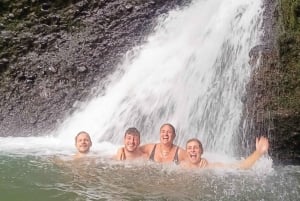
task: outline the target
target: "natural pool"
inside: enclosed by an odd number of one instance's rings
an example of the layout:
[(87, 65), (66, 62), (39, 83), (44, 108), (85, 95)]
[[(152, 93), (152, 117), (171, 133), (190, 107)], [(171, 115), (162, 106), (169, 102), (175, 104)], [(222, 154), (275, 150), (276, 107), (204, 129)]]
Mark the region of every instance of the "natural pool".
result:
[(281, 200), (297, 200), (300, 195), (300, 166), (279, 166), (271, 167), (272, 163), (271, 159), (265, 158), (261, 159), (252, 169), (244, 171), (238, 170), (225, 170), (221, 169), (207, 170), (183, 170), (176, 166), (156, 164), (147, 161), (130, 163), (126, 162), (119, 162), (99, 157), (94, 160), (90, 159), (85, 159), (77, 161), (66, 160), (65, 162), (57, 164), (53, 162), (53, 156), (45, 155), (36, 155), (0, 153), (0, 190), (1, 188), (0, 200), (7, 201), (32, 201), (36, 200), (51, 201), (81, 201), (112, 200), (247, 200), (251, 201), (256, 200), (272, 201)]

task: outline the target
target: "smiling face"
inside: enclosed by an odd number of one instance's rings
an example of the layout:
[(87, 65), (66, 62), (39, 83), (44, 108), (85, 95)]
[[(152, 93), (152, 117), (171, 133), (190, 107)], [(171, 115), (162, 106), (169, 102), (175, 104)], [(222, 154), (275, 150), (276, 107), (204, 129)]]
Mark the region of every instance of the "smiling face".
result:
[(133, 152), (137, 149), (140, 144), (140, 136), (135, 134), (136, 133), (127, 133), (124, 138), (124, 143), (125, 149), (129, 152)]
[(200, 141), (196, 139), (191, 139), (193, 140), (189, 140), (186, 145), (186, 150), (188, 158), (190, 162), (190, 163), (194, 164), (198, 164), (201, 160), (201, 156), (203, 152), (203, 150), (202, 145)]
[(75, 139), (75, 145), (79, 153), (83, 153), (85, 154), (89, 152), (90, 148), (92, 145), (92, 144), (89, 134), (84, 132), (82, 132), (78, 134)]
[(160, 142), (163, 144), (173, 144), (174, 139), (176, 135), (175, 132), (175, 130), (173, 126), (168, 124), (163, 125), (160, 129)]

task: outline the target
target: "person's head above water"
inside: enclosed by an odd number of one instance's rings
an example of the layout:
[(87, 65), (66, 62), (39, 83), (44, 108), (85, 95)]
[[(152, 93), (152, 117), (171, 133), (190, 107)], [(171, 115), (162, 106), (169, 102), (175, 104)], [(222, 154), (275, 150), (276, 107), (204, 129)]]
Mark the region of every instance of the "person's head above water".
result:
[(175, 128), (172, 124), (168, 123), (163, 124), (160, 128), (160, 143), (164, 144), (168, 144), (172, 145), (174, 140), (176, 136)]
[(201, 141), (196, 138), (192, 138), (187, 141), (186, 146), (187, 157), (192, 164), (197, 164), (201, 162), (201, 156), (203, 153), (203, 147)]
[(142, 152), (141, 151), (139, 146), (140, 144), (140, 133), (137, 128), (133, 127), (130, 127), (132, 128), (128, 128), (125, 132), (124, 139), (124, 147), (119, 148), (116, 155), (114, 157), (115, 159), (120, 160), (131, 160), (144, 158), (148, 155), (146, 155)]
[(78, 154), (87, 154), (89, 152), (91, 145), (92, 147), (92, 142), (90, 136), (87, 132), (83, 131), (79, 132), (75, 137), (75, 145), (78, 151)]
[(140, 143), (140, 133), (137, 128), (133, 127), (130, 128), (129, 128), (125, 131), (124, 140), (124, 145), (125, 149), (129, 152), (133, 152), (134, 151), (139, 147)]

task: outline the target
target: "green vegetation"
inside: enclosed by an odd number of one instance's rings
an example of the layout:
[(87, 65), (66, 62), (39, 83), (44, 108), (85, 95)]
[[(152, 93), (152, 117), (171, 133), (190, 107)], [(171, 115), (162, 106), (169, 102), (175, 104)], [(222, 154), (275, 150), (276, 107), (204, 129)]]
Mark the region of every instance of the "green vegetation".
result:
[(279, 14), (278, 23), (280, 27), (278, 39), (279, 57), (279, 71), (278, 90), (277, 92), (278, 96), (273, 104), (277, 106), (280, 111), (283, 111), (288, 114), (294, 113), (295, 114), (300, 114), (300, 0), (280, 0), (279, 9)]
[(287, 31), (292, 31), (299, 32), (300, 30), (300, 1), (298, 0), (281, 0), (280, 3), (280, 10), (281, 16), (280, 14), (281, 26)]

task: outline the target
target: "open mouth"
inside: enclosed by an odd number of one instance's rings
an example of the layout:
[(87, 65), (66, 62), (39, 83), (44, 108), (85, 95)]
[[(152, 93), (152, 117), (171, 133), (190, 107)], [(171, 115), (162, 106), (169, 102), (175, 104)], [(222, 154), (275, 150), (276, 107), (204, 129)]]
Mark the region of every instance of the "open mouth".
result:
[(191, 154), (189, 155), (191, 159), (196, 159), (197, 158), (197, 154)]

